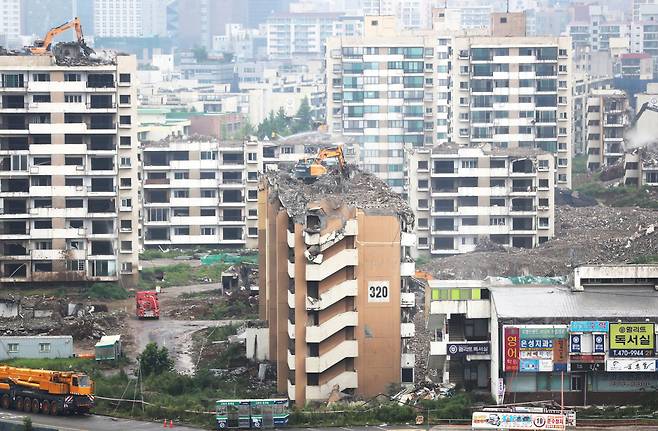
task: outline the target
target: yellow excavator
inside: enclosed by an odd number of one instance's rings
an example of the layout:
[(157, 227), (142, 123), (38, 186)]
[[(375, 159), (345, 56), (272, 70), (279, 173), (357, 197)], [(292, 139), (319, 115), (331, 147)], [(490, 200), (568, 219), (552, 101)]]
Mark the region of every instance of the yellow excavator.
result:
[(36, 40), (33, 46), (29, 48), (31, 53), (37, 55), (43, 55), (51, 52), (53, 40), (56, 36), (70, 29), (74, 29), (76, 33), (77, 41), (80, 47), (86, 55), (89, 55), (95, 51), (86, 45), (83, 34), (80, 20), (77, 17), (72, 20), (59, 26), (53, 28), (48, 31), (43, 39), (44, 40)]
[[(344, 174), (346, 165), (342, 148), (342, 145), (333, 147), (321, 149), (315, 157), (300, 159), (296, 164), (294, 168), (295, 177), (307, 181), (312, 181), (325, 174), (328, 172), (328, 166), (337, 165), (340, 171)], [(332, 163), (327, 161), (331, 160), (336, 160)]]

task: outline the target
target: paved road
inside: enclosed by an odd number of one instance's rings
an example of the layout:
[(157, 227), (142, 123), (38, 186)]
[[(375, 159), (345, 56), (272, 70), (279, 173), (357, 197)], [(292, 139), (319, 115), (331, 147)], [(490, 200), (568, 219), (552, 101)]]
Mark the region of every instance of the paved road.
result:
[[(25, 416), (31, 417), (34, 425), (46, 426), (56, 428), (60, 431), (154, 431), (163, 429), (162, 423), (144, 422), (91, 415), (81, 416), (61, 417), (57, 417), (34, 414), (28, 414), (6, 411), (0, 411), (0, 420), (22, 424)], [(197, 431), (201, 428), (193, 428), (184, 426), (180, 426), (174, 423), (174, 429), (181, 431)]]

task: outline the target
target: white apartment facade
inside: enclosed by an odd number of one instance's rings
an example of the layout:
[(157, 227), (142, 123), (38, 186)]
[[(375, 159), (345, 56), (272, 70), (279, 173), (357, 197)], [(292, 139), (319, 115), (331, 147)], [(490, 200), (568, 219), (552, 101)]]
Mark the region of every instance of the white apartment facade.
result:
[(587, 98), (587, 115), (586, 120), (587, 134), (586, 149), (588, 170), (593, 171), (598, 170), (600, 167), (614, 165), (624, 157), (624, 130), (629, 123), (628, 117), (629, 103), (626, 94), (623, 90), (609, 89), (599, 89), (591, 92)]
[(21, 0), (0, 0), (0, 9), (2, 12), (0, 15), (0, 44), (6, 44), (21, 35)]
[(202, 139), (172, 137), (158, 142), (143, 142), (143, 169), (144, 248), (169, 247), (187, 248), (199, 245), (220, 248), (256, 248), (258, 244), (257, 219), (258, 174), (270, 163), (276, 163), (275, 149), (271, 146), (257, 141), (235, 142), (218, 141), (212, 138)]
[(25, 283), (44, 283), (118, 281), (129, 285), (137, 283), (140, 223), (139, 216), (139, 194), (136, 95), (136, 58), (129, 56), (117, 56), (114, 62), (66, 66), (57, 65), (52, 56), (0, 56), (1, 87), (0, 132), (0, 282)]
[(287, 59), (303, 57), (322, 57), (326, 41), (331, 35), (339, 36), (360, 34), (363, 21), (362, 17), (346, 17), (336, 13), (287, 13), (273, 15), (267, 19), (266, 27), (267, 47), (267, 54), (269, 59)]
[(484, 150), (480, 148), (458, 148), (454, 146), (416, 150), (410, 158), (410, 173), (409, 202), (416, 216), (417, 253), (437, 256), (458, 254), (474, 251), (479, 242), (486, 239), (498, 244), (515, 247), (532, 248), (554, 237), (554, 159), (550, 153), (518, 150)]
[[(350, 136), (362, 145), (362, 162), (365, 169), (374, 172), (398, 192), (405, 188), (405, 148), (456, 142), (462, 146), (486, 144), (501, 148), (539, 148), (554, 153), (557, 169), (555, 181), (558, 187), (571, 188), (571, 43), (569, 37), (519, 37), (469, 36), (461, 34), (448, 34), (437, 31), (396, 32), (394, 17), (366, 17), (363, 38), (331, 38), (327, 45), (327, 123), (330, 131)], [(518, 27), (518, 32), (525, 32), (525, 25)]]
[(167, 4), (171, 1), (163, 0), (94, 0), (94, 32), (96, 37), (142, 37), (165, 36), (167, 32), (167, 18), (166, 14)]

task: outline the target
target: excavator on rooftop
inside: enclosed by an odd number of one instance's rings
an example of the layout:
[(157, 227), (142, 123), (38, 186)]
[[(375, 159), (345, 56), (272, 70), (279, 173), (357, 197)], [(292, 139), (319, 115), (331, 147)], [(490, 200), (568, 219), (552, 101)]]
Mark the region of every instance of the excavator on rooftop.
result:
[(35, 40), (34, 45), (28, 48), (33, 55), (45, 55), (53, 52), (51, 50), (54, 38), (58, 35), (70, 29), (74, 29), (76, 33), (77, 43), (84, 54), (84, 55), (88, 56), (94, 53), (94, 50), (87, 45), (84, 39), (82, 28), (80, 20), (77, 17), (72, 20), (61, 25), (50, 29), (42, 40)]
[(294, 168), (295, 177), (308, 182), (314, 180), (328, 172), (328, 166), (337, 165), (340, 172), (344, 175), (346, 175), (346, 163), (344, 157), (342, 146), (336, 146), (332, 147), (321, 149), (315, 157), (300, 159), (297, 163)]

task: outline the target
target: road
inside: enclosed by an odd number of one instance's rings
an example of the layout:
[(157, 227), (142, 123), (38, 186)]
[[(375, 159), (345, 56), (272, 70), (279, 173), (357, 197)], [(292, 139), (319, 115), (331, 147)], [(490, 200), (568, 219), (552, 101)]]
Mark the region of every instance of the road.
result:
[[(80, 416), (48, 416), (37, 414), (29, 414), (6, 411), (0, 411), (0, 420), (22, 424), (25, 416), (31, 417), (34, 426), (39, 426), (52, 427), (62, 431), (154, 431), (163, 429), (162, 423), (145, 422), (92, 415)], [(197, 431), (202, 428), (193, 428), (184, 426), (180, 426), (174, 423), (174, 429), (181, 431)]]

